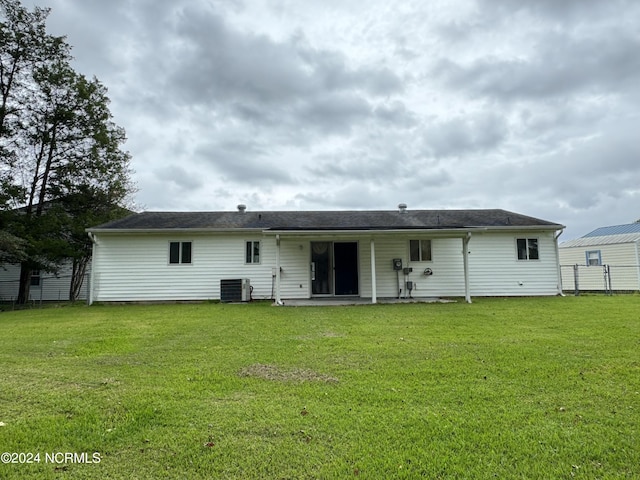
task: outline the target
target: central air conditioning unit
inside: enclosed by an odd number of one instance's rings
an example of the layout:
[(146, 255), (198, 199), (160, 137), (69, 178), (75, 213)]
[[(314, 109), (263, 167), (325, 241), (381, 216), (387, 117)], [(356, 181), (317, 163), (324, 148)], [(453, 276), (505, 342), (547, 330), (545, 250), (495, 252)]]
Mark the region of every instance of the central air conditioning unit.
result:
[(220, 300), (223, 302), (247, 302), (251, 300), (251, 288), (249, 279), (222, 279), (220, 282)]

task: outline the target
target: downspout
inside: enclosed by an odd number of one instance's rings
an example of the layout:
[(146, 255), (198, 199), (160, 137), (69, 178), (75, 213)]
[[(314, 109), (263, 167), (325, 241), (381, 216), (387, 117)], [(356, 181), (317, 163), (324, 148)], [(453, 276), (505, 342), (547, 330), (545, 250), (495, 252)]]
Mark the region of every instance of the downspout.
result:
[(639, 239), (634, 242), (635, 244), (635, 251), (636, 263), (637, 271), (638, 287), (639, 292), (640, 290), (640, 251), (639, 253), (640, 245), (640, 239)]
[(93, 301), (94, 294), (95, 274), (95, 266), (96, 252), (98, 243), (96, 237), (92, 232), (88, 232), (88, 235), (92, 243), (91, 269), (89, 280), (89, 284), (87, 300), (87, 305), (92, 305)]
[(373, 238), (371, 238), (370, 243), (371, 267), (371, 278), (372, 300), (372, 304), (377, 303), (377, 290), (376, 271), (375, 264), (376, 260), (375, 253), (375, 242)]
[(280, 253), (280, 236), (278, 233), (276, 236), (276, 269), (275, 273), (276, 277), (275, 281), (276, 283), (276, 296), (275, 301), (277, 305), (284, 305), (281, 299), (280, 278), (281, 280)]
[(560, 262), (559, 252), (559, 248), (558, 239), (562, 234), (564, 230), (562, 228), (554, 237), (555, 246), (556, 260), (558, 280), (558, 293), (560, 296), (564, 296), (563, 290), (562, 279), (562, 274)]
[(471, 236), (471, 232), (467, 232), (467, 236), (462, 238), (463, 249), (462, 254), (463, 252), (464, 283), (465, 285), (465, 300), (467, 303), (471, 303), (470, 289), (469, 274), (468, 249), (468, 244), (470, 240)]

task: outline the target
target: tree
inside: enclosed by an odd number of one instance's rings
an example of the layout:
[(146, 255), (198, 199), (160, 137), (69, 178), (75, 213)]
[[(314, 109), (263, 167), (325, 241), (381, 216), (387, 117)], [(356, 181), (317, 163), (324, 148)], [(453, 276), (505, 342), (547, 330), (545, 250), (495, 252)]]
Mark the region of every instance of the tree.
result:
[(47, 35), (45, 22), (50, 10), (37, 7), (31, 12), (23, 8), (18, 0), (0, 0), (0, 13), (3, 17), (0, 23), (0, 165), (0, 177), (6, 182), (9, 175), (8, 171), (17, 157), (12, 140), (20, 129), (20, 119), (24, 106), (29, 104), (32, 87), (31, 74), (34, 68), (51, 58), (55, 58), (61, 55), (69, 57), (69, 48), (62, 37)]
[(5, 263), (17, 263), (22, 261), (25, 257), (25, 241), (19, 238), (6, 231), (0, 230), (0, 266)]
[(108, 107), (109, 101), (106, 88), (95, 79), (90, 81), (79, 75), (76, 79), (75, 89), (82, 105), (74, 119), (76, 134), (67, 137), (66, 161), (60, 162), (50, 178), (50, 190), (53, 196), (61, 199), (69, 222), (66, 231), (69, 236), (65, 239), (71, 250), (67, 257), (72, 259), (72, 278), (70, 292), (70, 299), (75, 300), (79, 294), (91, 254), (92, 246), (85, 230), (87, 226), (103, 223), (130, 213), (123, 205), (127, 205), (127, 200), (135, 188), (130, 181), (129, 154), (121, 149), (121, 145), (127, 140), (124, 130), (113, 123)]
[(45, 21), (49, 11), (37, 8), (29, 13), (16, 0), (0, 0), (6, 20), (0, 24), (0, 46), (7, 51), (0, 55), (2, 91), (0, 119), (2, 156), (0, 175), (2, 190), (0, 198), (21, 206), (4, 223), (15, 237), (24, 240), (24, 253), (22, 257), (18, 303), (25, 303), (29, 297), (30, 280), (33, 269), (54, 272), (64, 259), (73, 261), (74, 280), (70, 294), (71, 300), (77, 296), (90, 254), (90, 244), (84, 229), (92, 224), (108, 221), (117, 215), (135, 189), (130, 181), (129, 154), (121, 149), (126, 137), (124, 131), (113, 122), (106, 88), (96, 79), (89, 80), (70, 67), (70, 48), (64, 39), (46, 34)]

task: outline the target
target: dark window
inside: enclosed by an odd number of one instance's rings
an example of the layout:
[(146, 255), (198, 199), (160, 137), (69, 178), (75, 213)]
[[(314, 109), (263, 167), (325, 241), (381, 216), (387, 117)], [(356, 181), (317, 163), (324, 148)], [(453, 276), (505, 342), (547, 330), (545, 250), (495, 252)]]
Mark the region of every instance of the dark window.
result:
[(535, 238), (517, 238), (517, 256), (518, 260), (539, 260), (538, 240)]
[(192, 242), (169, 242), (169, 264), (191, 264), (192, 260)]
[(252, 263), (260, 263), (260, 241), (247, 241), (245, 249), (246, 254), (245, 257), (245, 263), (249, 264)]
[(190, 264), (192, 255), (191, 254), (192, 246), (191, 242), (182, 242), (181, 247), (182, 247), (181, 258), (181, 263), (186, 264)]
[(31, 272), (30, 285), (33, 286), (40, 286), (41, 284), (41, 277), (40, 270), (34, 270)]
[(424, 261), (432, 261), (431, 246), (431, 240), (410, 240), (410, 260), (415, 262)]
[(180, 261), (180, 242), (170, 242), (169, 255), (169, 263), (172, 264), (178, 264)]

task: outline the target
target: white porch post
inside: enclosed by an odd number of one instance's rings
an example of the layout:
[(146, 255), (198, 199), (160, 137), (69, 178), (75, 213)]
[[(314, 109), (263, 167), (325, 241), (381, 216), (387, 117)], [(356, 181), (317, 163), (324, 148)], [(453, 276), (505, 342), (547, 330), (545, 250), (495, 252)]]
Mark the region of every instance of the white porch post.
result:
[(282, 303), (281, 299), (280, 284), (281, 273), (280, 270), (280, 235), (276, 235), (276, 256), (275, 277), (275, 281), (276, 299), (275, 297), (276, 304), (281, 305)]
[(470, 291), (469, 280), (469, 273), (468, 250), (468, 244), (470, 240), (471, 236), (471, 232), (467, 232), (467, 236), (462, 238), (463, 254), (464, 280), (465, 286), (465, 300), (467, 303), (471, 303)]
[(377, 291), (376, 272), (375, 263), (376, 259), (375, 254), (375, 242), (373, 238), (371, 238), (370, 243), (371, 268), (371, 286), (372, 304), (377, 304)]

